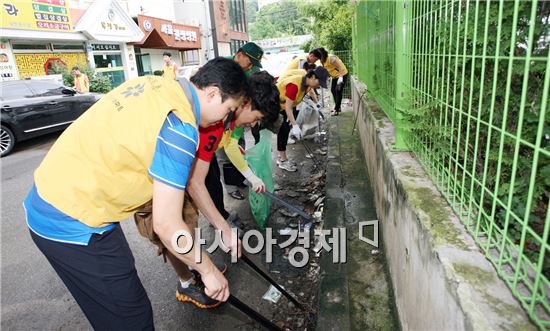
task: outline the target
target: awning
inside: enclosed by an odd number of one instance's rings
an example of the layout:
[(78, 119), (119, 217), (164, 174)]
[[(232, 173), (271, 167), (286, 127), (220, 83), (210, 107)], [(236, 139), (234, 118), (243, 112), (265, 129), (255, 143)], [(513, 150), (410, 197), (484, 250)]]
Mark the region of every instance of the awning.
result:
[(184, 50), (197, 49), (201, 49), (200, 36), (200, 31), (198, 27), (174, 23), (168, 20), (148, 16), (138, 15), (138, 24), (145, 36), (141, 41), (132, 44), (143, 48), (177, 49)]

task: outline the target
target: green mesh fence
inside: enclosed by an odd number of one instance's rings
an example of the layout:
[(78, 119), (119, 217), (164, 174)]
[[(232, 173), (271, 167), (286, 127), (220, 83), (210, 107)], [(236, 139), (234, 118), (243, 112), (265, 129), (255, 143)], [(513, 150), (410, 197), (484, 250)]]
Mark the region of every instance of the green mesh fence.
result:
[[(272, 192), (274, 191), (273, 177), (272, 170), (271, 149), (272, 133), (268, 130), (261, 130), (259, 143), (246, 150), (246, 154), (245, 157), (252, 171), (264, 182), (267, 191)], [(258, 194), (251, 190), (249, 190), (249, 202), (252, 213), (260, 229), (264, 230), (266, 221), (270, 213), (270, 209), (271, 203), (270, 199), (263, 194)]]
[(412, 150), (474, 239), (536, 324), (542, 329), (550, 329), (549, 279), (550, 275), (549, 235), (550, 229), (550, 120), (548, 102), (550, 87), (550, 2), (533, 0), (511, 1), (408, 0), (404, 1), (357, 1), (353, 26), (355, 75), (368, 86), (369, 92), (396, 126), (396, 147)]
[[(352, 54), (354, 54), (350, 51), (332, 51), (329, 53), (338, 56), (347, 68), (349, 76), (350, 78), (353, 74), (353, 65)], [(348, 81), (344, 88), (342, 96), (345, 102), (345, 99), (351, 100), (351, 81)]]

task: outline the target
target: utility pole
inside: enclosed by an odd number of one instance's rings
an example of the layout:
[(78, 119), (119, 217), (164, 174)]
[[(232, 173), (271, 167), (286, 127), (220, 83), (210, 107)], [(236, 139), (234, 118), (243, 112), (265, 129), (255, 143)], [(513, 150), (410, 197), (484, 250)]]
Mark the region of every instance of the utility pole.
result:
[(217, 57), (219, 56), (218, 46), (217, 35), (216, 21), (215, 19), (214, 6), (216, 2), (215, 0), (211, 1), (207, 1), (209, 7), (210, 17), (210, 29), (212, 37), (214, 56)]

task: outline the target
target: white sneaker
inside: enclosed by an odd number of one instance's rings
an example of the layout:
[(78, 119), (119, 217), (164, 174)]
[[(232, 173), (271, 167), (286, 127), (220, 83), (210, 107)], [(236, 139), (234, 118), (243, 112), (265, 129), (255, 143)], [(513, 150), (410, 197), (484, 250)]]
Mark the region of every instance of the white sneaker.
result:
[(282, 169), (290, 172), (294, 172), (298, 170), (297, 169), (295, 165), (291, 164), (292, 163), (288, 160), (280, 161), (282, 160), (277, 160), (277, 163), (278, 167)]
[(296, 141), (292, 138), (289, 137), (287, 143), (287, 145), (291, 145), (296, 143)]

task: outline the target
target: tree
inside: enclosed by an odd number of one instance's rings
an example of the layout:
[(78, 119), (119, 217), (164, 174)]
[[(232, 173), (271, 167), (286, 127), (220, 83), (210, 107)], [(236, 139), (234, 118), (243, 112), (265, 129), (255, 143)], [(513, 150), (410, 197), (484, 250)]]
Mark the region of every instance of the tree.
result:
[(346, 50), (351, 50), (352, 46), (352, 36), (351, 19), (353, 15), (353, 7), (349, 0), (337, 0), (333, 1), (310, 1), (301, 6), (301, 11), (303, 16), (311, 18), (311, 23), (308, 24), (306, 31), (310, 31), (313, 35), (313, 39), (309, 42), (301, 47), (306, 51), (316, 47), (325, 47), (326, 49), (339, 51)]
[(266, 5), (259, 10), (253, 23), (249, 23), (249, 34), (251, 39), (254, 40), (301, 35), (307, 34), (307, 27), (310, 23), (309, 18), (303, 15), (299, 2), (292, 0), (283, 0), (279, 2)]

